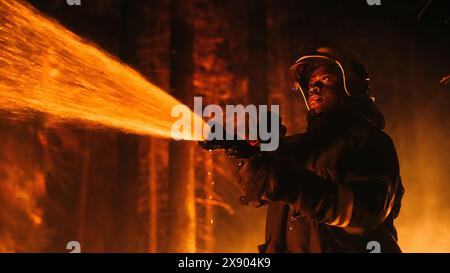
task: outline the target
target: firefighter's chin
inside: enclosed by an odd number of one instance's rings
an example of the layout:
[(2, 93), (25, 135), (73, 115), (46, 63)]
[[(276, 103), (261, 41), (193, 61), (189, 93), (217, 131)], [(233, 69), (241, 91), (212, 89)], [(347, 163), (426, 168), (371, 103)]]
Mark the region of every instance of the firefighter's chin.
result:
[(323, 110), (324, 110), (322, 106), (323, 106), (323, 100), (320, 98), (316, 99), (315, 99), (310, 102), (309, 101), (309, 106), (310, 110), (312, 110), (317, 114), (324, 112)]

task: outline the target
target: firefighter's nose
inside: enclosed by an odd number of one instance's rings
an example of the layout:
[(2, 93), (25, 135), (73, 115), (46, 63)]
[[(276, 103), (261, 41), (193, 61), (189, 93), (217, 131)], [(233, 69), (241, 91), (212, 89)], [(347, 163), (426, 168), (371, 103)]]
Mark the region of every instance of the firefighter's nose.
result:
[(314, 95), (318, 95), (320, 92), (320, 88), (316, 86), (314, 87), (313, 87), (308, 90), (308, 94), (309, 96)]

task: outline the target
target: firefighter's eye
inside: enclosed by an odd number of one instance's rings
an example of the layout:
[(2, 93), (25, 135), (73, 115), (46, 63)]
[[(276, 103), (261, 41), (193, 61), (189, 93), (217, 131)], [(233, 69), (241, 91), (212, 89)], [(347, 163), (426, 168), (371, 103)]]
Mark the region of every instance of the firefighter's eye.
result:
[(327, 84), (331, 81), (330, 80), (329, 76), (325, 76), (321, 78), (322, 82), (326, 84)]

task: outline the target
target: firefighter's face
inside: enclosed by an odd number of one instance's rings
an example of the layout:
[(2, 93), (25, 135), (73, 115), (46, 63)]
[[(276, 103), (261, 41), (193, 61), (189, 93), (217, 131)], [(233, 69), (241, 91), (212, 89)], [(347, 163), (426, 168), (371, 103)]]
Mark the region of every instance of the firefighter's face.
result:
[(342, 94), (342, 89), (339, 78), (338, 73), (336, 70), (326, 66), (320, 66), (311, 73), (309, 78), (307, 99), (309, 107), (317, 113), (327, 112), (333, 109), (336, 105), (340, 94)]

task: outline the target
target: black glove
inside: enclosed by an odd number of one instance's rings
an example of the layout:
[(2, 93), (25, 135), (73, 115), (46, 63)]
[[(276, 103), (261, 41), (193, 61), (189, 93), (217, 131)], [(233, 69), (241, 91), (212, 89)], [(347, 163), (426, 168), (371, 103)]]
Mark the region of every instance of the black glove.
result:
[(304, 188), (314, 196), (322, 191), (324, 185), (324, 181), (314, 173), (303, 167), (303, 164), (293, 159), (284, 159), (265, 153), (261, 153), (247, 160), (241, 161), (238, 171), (238, 182), (245, 195), (240, 197), (241, 204), (250, 204), (257, 207), (274, 202), (296, 203), (299, 199), (300, 191)]
[(254, 156), (247, 160), (244, 160), (239, 163), (237, 179), (238, 183), (244, 193), (240, 198), (241, 204), (246, 205), (250, 204), (256, 207), (259, 207), (270, 202), (270, 200), (266, 200), (268, 195), (270, 195), (270, 189), (276, 188), (273, 181), (272, 168), (266, 158), (262, 158), (262, 154)]
[[(218, 140), (214, 139), (210, 140), (200, 141), (198, 143), (200, 147), (208, 151), (219, 149), (224, 149), (228, 157), (239, 158), (243, 158), (247, 159), (253, 156), (257, 155), (260, 150), (260, 143), (265, 143), (260, 140), (250, 140), (238, 139), (237, 135), (230, 136), (229, 134), (221, 124), (213, 124), (214, 130), (223, 130), (223, 140)], [(279, 130), (280, 141), (283, 139), (286, 133), (286, 127), (281, 124), (281, 118), (278, 117), (280, 126)], [(273, 113), (269, 112), (269, 117)]]
[(280, 177), (279, 172), (287, 171), (284, 168), (289, 166), (282, 166), (284, 162), (278, 160), (266, 153), (260, 153), (247, 160), (243, 161), (239, 164), (238, 175), (238, 182), (244, 194), (240, 199), (241, 203), (246, 205), (250, 204), (256, 207), (258, 207), (272, 202), (281, 201), (289, 202), (298, 195), (298, 188), (294, 185), (286, 184), (292, 180), (286, 180), (282, 177)]
[(209, 151), (219, 149), (224, 149), (228, 157), (241, 158), (249, 158), (255, 155), (259, 152), (259, 146), (253, 145), (249, 141), (245, 140), (211, 140), (209, 141), (199, 141), (198, 144), (204, 149)]

